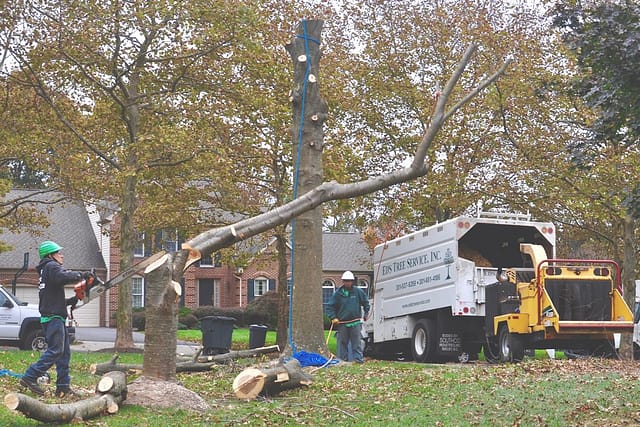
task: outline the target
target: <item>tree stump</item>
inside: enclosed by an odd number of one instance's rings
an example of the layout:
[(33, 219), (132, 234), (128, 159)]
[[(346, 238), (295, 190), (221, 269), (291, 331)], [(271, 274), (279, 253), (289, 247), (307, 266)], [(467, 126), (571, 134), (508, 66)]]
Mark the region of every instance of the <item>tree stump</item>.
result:
[(23, 413), (26, 417), (47, 423), (66, 423), (74, 421), (81, 421), (96, 417), (105, 413), (110, 414), (118, 412), (120, 404), (126, 399), (126, 375), (122, 372), (109, 372), (103, 376), (96, 387), (96, 394), (92, 397), (75, 402), (64, 404), (48, 404), (28, 396), (18, 393), (10, 393), (5, 396), (4, 401), (6, 407)]
[(248, 368), (243, 371), (234, 379), (233, 386), (233, 391), (238, 398), (245, 399), (253, 399), (259, 395), (268, 396), (276, 395), (282, 391), (312, 384), (313, 378), (310, 374), (303, 371), (298, 359), (292, 359), (284, 364), (280, 362), (277, 366), (262, 369), (254, 368)]

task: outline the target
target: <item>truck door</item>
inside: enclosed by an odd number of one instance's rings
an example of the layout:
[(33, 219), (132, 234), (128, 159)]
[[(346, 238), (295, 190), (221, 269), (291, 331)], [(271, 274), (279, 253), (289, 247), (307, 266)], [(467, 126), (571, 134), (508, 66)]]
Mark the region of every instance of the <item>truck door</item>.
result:
[(4, 288), (0, 292), (0, 339), (11, 339), (13, 340), (18, 338), (18, 333), (20, 325), (20, 312), (19, 308), (11, 298), (5, 294)]

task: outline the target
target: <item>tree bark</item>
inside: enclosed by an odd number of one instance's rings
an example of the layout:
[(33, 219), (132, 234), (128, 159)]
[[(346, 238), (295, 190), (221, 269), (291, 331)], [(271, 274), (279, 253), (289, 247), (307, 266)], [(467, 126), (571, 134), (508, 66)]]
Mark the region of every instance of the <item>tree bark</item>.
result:
[(78, 422), (99, 416), (105, 413), (113, 414), (119, 410), (119, 406), (126, 398), (127, 391), (126, 384), (126, 375), (121, 372), (109, 372), (103, 376), (96, 387), (96, 394), (90, 398), (67, 404), (47, 404), (31, 397), (18, 393), (10, 393), (5, 396), (4, 401), (7, 408), (21, 412), (27, 417), (46, 423), (68, 423), (74, 421)]
[(287, 363), (264, 369), (252, 368), (246, 369), (237, 376), (233, 383), (233, 390), (236, 396), (241, 399), (253, 399), (259, 395), (268, 396), (273, 396), (278, 394), (282, 391), (309, 385), (313, 382), (313, 377), (309, 374), (303, 371), (300, 364), (297, 359), (291, 359)]
[(176, 354), (177, 340), (177, 319), (179, 295), (176, 291), (180, 288), (175, 286), (173, 264), (173, 254), (171, 254), (163, 264), (154, 264), (152, 270), (146, 273), (149, 283), (154, 285), (148, 285), (145, 294), (145, 309), (146, 325), (151, 326), (146, 328), (145, 337), (145, 355), (143, 365), (143, 376), (169, 381), (175, 381)]

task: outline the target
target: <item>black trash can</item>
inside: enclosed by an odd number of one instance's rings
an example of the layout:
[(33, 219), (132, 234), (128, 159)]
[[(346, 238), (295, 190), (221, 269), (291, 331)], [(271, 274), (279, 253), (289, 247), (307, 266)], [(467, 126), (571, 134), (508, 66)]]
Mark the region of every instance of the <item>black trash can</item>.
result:
[(249, 345), (250, 349), (258, 348), (260, 347), (264, 347), (265, 343), (267, 330), (267, 326), (254, 324), (249, 326)]
[(231, 347), (232, 339), (233, 326), (236, 319), (231, 317), (217, 316), (208, 316), (201, 319), (201, 326), (203, 346), (203, 355), (213, 355), (227, 353)]

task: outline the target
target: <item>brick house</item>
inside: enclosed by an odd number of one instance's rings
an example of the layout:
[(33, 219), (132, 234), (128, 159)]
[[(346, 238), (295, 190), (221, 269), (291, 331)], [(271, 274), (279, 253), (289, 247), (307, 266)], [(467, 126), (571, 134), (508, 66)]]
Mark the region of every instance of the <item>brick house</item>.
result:
[[(52, 224), (38, 235), (5, 231), (0, 236), (0, 240), (12, 246), (12, 250), (0, 253), (0, 282), (10, 291), (15, 280), (16, 295), (25, 302), (38, 303), (38, 278), (35, 268), (39, 260), (38, 247), (42, 240), (54, 240), (64, 248), (66, 269), (85, 271), (95, 268), (101, 278), (113, 277), (119, 272), (120, 252), (115, 237), (118, 233), (118, 222), (113, 210), (106, 207), (86, 206), (80, 203), (67, 202), (41, 206)], [(211, 305), (223, 308), (243, 307), (252, 300), (271, 290), (279, 289), (274, 239), (266, 242), (245, 245), (251, 255), (244, 268), (238, 269), (223, 264), (218, 255), (204, 259), (187, 269), (184, 275), (182, 305), (192, 308), (204, 305)], [(341, 284), (340, 277), (345, 270), (353, 270), (360, 286), (368, 287), (372, 279), (372, 255), (358, 233), (323, 233), (323, 299), (325, 303), (335, 288)], [(80, 326), (115, 326), (113, 315), (117, 308), (117, 287), (109, 290), (86, 306), (73, 312)], [(151, 241), (158, 242), (166, 250), (176, 250), (181, 244), (175, 234), (161, 232), (153, 236), (144, 236), (135, 251), (136, 263), (156, 251), (151, 246)], [(7, 198), (28, 197), (48, 203), (54, 200), (65, 198), (59, 193), (40, 194), (38, 190), (12, 190)], [(135, 275), (132, 280), (133, 307), (141, 307), (144, 303), (144, 277)], [(18, 274), (24, 262), (25, 253), (30, 254), (27, 271)], [(73, 296), (73, 289), (69, 285), (66, 296)]]
[[(277, 290), (281, 285), (278, 280), (278, 268), (274, 238), (262, 246), (252, 248), (253, 253), (245, 268), (235, 268), (221, 263), (217, 254), (203, 259), (188, 268), (183, 277), (183, 293), (181, 305), (191, 308), (208, 305), (224, 308), (232, 308), (243, 307), (249, 302), (271, 290)], [(341, 285), (340, 277), (345, 270), (352, 270), (356, 276), (359, 286), (368, 288), (372, 282), (372, 255), (359, 233), (334, 233), (324, 232), (323, 237), (323, 304), (327, 301), (335, 289)], [(167, 250), (179, 248), (182, 242), (159, 232), (153, 239), (145, 238), (135, 254), (137, 262), (154, 252), (149, 246), (152, 240)], [(112, 288), (107, 292), (108, 304), (104, 321), (107, 326), (115, 326), (113, 314), (117, 308), (117, 288)], [(140, 275), (133, 277), (133, 307), (142, 307), (144, 299), (144, 278)], [(111, 241), (110, 270), (112, 276), (119, 272), (119, 251), (116, 243)], [(113, 221), (111, 236), (117, 235), (117, 221)]]

